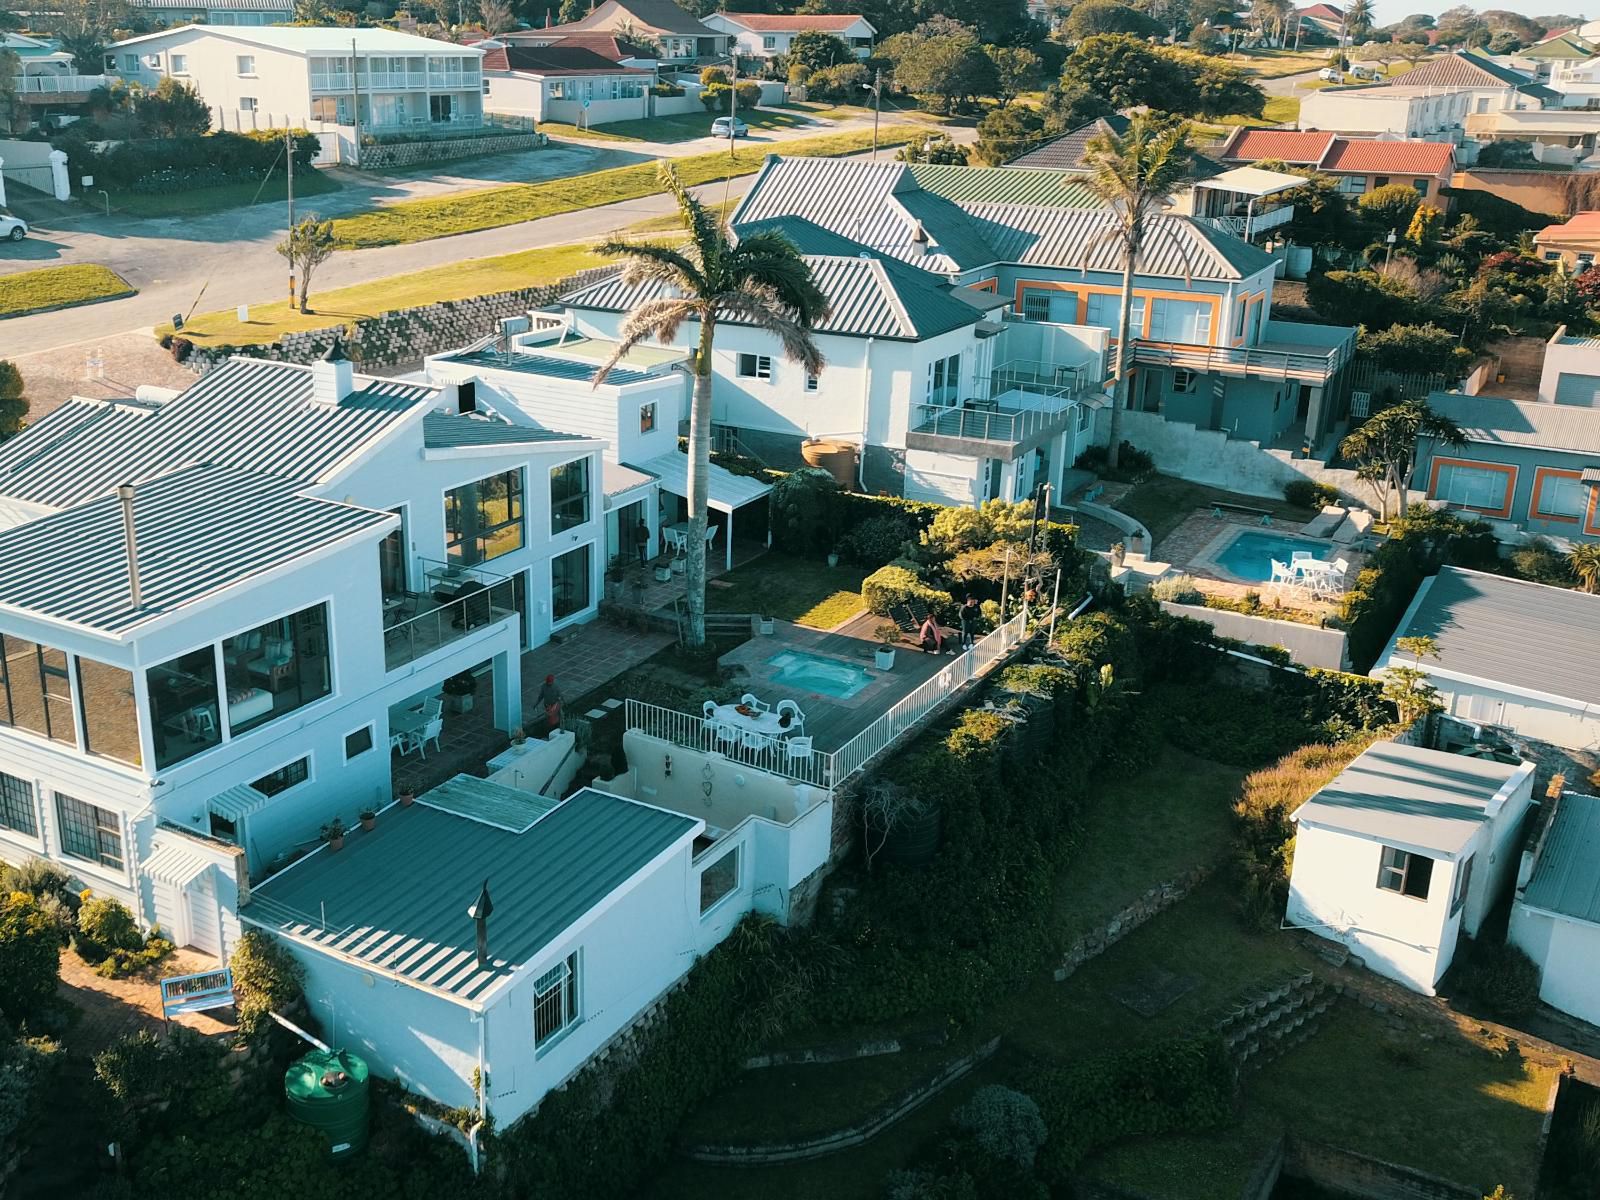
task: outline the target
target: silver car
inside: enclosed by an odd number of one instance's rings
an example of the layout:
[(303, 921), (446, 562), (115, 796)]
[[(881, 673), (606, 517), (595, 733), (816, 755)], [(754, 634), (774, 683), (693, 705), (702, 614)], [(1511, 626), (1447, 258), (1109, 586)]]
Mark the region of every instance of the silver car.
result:
[(21, 241), (29, 233), (29, 228), (25, 221), (18, 217), (0, 214), (0, 239), (5, 239), (15, 242)]

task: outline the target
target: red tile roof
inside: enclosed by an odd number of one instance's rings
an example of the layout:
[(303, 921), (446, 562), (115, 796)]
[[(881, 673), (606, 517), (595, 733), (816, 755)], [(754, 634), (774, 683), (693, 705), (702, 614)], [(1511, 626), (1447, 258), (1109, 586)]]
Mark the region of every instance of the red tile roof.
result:
[(560, 44), (546, 47), (519, 46), (486, 48), (482, 69), (489, 71), (516, 71), (547, 76), (648, 75), (652, 72), (621, 66), (611, 60), (586, 48)]
[(1340, 9), (1330, 4), (1318, 3), (1298, 10), (1299, 16), (1325, 20), (1337, 23), (1343, 21), (1344, 15)]
[(1424, 177), (1439, 176), (1450, 171), (1454, 164), (1453, 147), (1448, 143), (1407, 140), (1392, 141), (1338, 138), (1328, 157), (1321, 165), (1321, 169), (1341, 173), (1385, 174)]
[(841, 33), (862, 19), (858, 14), (781, 15), (754, 13), (725, 12), (718, 14), (754, 32), (774, 32), (815, 30), (825, 32)]
[(1600, 211), (1584, 211), (1576, 214), (1563, 224), (1553, 224), (1544, 228), (1536, 235), (1536, 239), (1557, 239), (1576, 236), (1585, 238), (1589, 237), (1600, 236)]
[(1252, 162), (1266, 160), (1278, 160), (1288, 164), (1315, 165), (1321, 162), (1337, 135), (1324, 131), (1259, 130), (1239, 129), (1217, 155), (1224, 162)]

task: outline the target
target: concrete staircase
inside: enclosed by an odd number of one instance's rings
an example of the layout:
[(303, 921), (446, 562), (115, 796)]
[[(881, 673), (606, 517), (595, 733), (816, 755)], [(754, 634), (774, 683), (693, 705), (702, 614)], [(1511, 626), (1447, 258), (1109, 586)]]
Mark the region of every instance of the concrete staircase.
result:
[(1337, 993), (1333, 987), (1307, 971), (1251, 992), (1234, 1003), (1214, 1026), (1240, 1070), (1259, 1068), (1301, 1043), (1313, 1033), (1318, 1020), (1334, 1003)]

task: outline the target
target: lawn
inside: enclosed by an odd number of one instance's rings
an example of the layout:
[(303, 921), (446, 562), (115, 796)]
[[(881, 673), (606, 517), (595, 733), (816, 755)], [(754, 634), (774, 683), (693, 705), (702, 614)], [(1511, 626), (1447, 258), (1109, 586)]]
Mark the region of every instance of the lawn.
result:
[(20, 316), (35, 312), (83, 305), (133, 295), (137, 291), (111, 269), (95, 264), (73, 264), (39, 269), (0, 276), (0, 318)]
[(1226, 59), (1259, 78), (1279, 78), (1318, 69), (1327, 64), (1332, 48), (1300, 50), (1267, 48), (1261, 49), (1240, 50), (1236, 57)]
[[(131, 215), (152, 218), (208, 214), (258, 203), (284, 203), (287, 192), (287, 181), (282, 171), (275, 171), (263, 186), (258, 180), (211, 187), (158, 193), (112, 192), (111, 199), (113, 209)], [(302, 170), (295, 178), (295, 198), (298, 205), (306, 198), (340, 190), (341, 185), (320, 170)], [(92, 191), (84, 196), (84, 202), (92, 206), (101, 199)]]
[(1224, 134), (1232, 127), (1267, 127), (1294, 124), (1298, 119), (1301, 103), (1299, 97), (1281, 96), (1268, 96), (1261, 117), (1233, 116), (1220, 118), (1215, 124), (1200, 123), (1199, 127), (1208, 131)]
[[(683, 232), (682, 217), (677, 212), (649, 218), (629, 226), (624, 232), (629, 235), (635, 235), (668, 231)], [(707, 209), (726, 220), (741, 201), (742, 197), (707, 205)]]
[[(576, 178), (469, 191), (398, 203), (335, 221), (335, 234), (342, 248), (400, 244), (514, 224), (549, 216), (662, 193), (654, 162), (648, 162), (602, 171)], [(731, 154), (720, 151), (673, 160), (681, 180), (689, 186), (755, 173), (775, 148), (767, 144), (746, 145)], [(872, 146), (871, 131), (853, 131), (782, 143), (784, 155), (838, 156), (857, 153)], [(921, 128), (893, 127), (883, 131), (879, 144), (898, 145), (925, 135)]]
[(866, 609), (859, 589), (867, 570), (842, 564), (838, 567), (771, 552), (712, 581), (708, 589), (707, 604), (712, 611), (756, 613), (819, 629), (831, 629)]
[(1156, 544), (1196, 510), (1217, 503), (1234, 503), (1270, 512), (1275, 519), (1308, 520), (1314, 514), (1279, 500), (1236, 494), (1163, 475), (1153, 475), (1137, 485), (1114, 504), (1117, 509), (1139, 520), (1149, 529)]
[[(501, 256), (468, 260), (320, 293), (313, 287), (310, 298), (313, 314), (294, 312), (282, 301), (250, 306), (250, 321), (240, 323), (234, 310), (203, 313), (188, 321), (183, 334), (198, 344), (238, 345), (270, 342), (289, 332), (318, 329), (375, 316), (393, 309), (466, 298), (552, 282), (606, 261), (579, 244), (535, 249)], [(157, 329), (156, 333), (171, 332), (170, 324)]]
[[(646, 141), (665, 143), (677, 143), (709, 137), (712, 120), (727, 113), (720, 111), (682, 114), (644, 119), (609, 123), (594, 130), (581, 130), (573, 126), (546, 122), (539, 125), (540, 131), (555, 137), (598, 138), (605, 140)], [(804, 127), (813, 124), (808, 114), (779, 110), (744, 110), (737, 115), (753, 129), (762, 130)]]

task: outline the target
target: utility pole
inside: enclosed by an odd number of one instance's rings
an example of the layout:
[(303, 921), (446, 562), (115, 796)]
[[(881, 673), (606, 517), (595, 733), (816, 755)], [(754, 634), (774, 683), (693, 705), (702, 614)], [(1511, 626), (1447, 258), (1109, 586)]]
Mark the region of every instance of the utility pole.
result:
[(359, 103), (360, 96), (356, 46), (356, 38), (351, 38), (351, 62), (353, 101), (352, 113), (355, 166), (359, 169), (361, 162), (361, 153)]
[[(291, 252), (293, 248), (292, 240), (295, 226), (294, 209), (294, 142), (291, 129), (285, 128), (285, 143), (287, 167), (287, 219)], [(295, 261), (291, 253), (289, 260), (288, 298), (290, 311), (294, 311), (295, 297)]]
[(736, 156), (737, 94), (738, 74), (737, 54), (730, 54), (731, 75), (730, 98), (729, 149), (731, 160)]
[(878, 68), (875, 73), (872, 91), (874, 98), (874, 116), (872, 154), (871, 158), (874, 162), (878, 151), (879, 137), (879, 120), (881, 112), (881, 68)]

